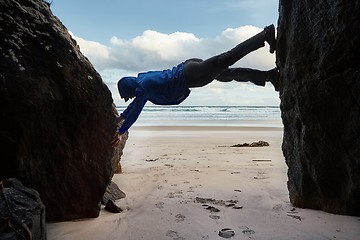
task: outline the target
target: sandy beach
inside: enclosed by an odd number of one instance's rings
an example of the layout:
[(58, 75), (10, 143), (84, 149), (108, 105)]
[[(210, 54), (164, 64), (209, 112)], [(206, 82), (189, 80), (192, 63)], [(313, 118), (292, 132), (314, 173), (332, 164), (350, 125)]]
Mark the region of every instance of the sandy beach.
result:
[[(281, 149), (283, 129), (275, 127), (138, 127), (134, 126), (131, 130), (124, 152), (122, 163), (123, 174), (115, 174), (113, 180), (126, 193), (127, 197), (115, 203), (125, 211), (115, 214), (102, 210), (100, 216), (95, 219), (47, 224), (48, 239), (53, 240), (88, 239), (105, 240), (110, 239), (133, 240), (195, 240), (208, 239), (212, 240), (228, 238), (233, 239), (297, 239), (301, 240), (332, 239), (360, 239), (360, 217), (356, 217), (336, 215), (314, 210), (295, 208), (290, 204), (287, 189), (287, 169)], [(231, 145), (261, 141), (267, 141), (271, 146), (261, 147), (231, 147)]]

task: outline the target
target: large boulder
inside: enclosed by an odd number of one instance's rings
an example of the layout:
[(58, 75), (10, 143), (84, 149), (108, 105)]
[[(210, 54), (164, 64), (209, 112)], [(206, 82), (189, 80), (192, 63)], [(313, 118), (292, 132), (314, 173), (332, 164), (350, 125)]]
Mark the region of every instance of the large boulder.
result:
[(280, 0), (278, 30), (277, 63), (281, 73), (281, 87), (280, 91), (282, 118), (284, 126), (283, 152), (288, 166), (288, 187), (291, 201), (295, 206), (318, 209), (339, 214), (360, 215), (360, 81), (360, 67), (359, 63), (360, 49), (359, 19), (360, 5), (360, 0), (346, 1), (342, 0), (296, 1)]
[(113, 159), (114, 151), (110, 143), (117, 126), (111, 93), (87, 58), (83, 56), (77, 45), (61, 22), (52, 13), (47, 3), (42, 0), (19, 1), (15, 0), (0, 0), (0, 144), (1, 148), (0, 169), (0, 179), (16, 177), (25, 185), (38, 191), (46, 208), (47, 220), (68, 220), (98, 216), (102, 197), (112, 177), (119, 158)]

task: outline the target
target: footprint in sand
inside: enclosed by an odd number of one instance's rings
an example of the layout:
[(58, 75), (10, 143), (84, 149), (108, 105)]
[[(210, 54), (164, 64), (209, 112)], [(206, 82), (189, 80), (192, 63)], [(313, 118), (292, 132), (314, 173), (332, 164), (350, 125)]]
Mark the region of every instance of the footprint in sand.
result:
[(178, 232), (172, 230), (168, 230), (166, 234), (166, 236), (172, 238), (174, 240), (185, 240), (185, 238), (181, 237)]
[(221, 237), (226, 238), (230, 238), (234, 236), (235, 234), (234, 230), (233, 230), (229, 228), (225, 228), (221, 230), (220, 230), (218, 234)]
[(264, 171), (258, 171), (257, 176), (254, 176), (254, 179), (266, 179), (267, 177), (266, 176), (266, 172)]
[(164, 207), (164, 202), (158, 202), (160, 203), (156, 203), (155, 206), (160, 209), (163, 209)]
[(178, 223), (184, 221), (186, 217), (185, 216), (181, 214), (178, 214), (175, 216), (176, 220), (174, 220)]
[(255, 231), (246, 226), (242, 226), (238, 228), (243, 229), (242, 232), (243, 234), (247, 235), (251, 235), (255, 233)]
[(173, 192), (169, 192), (167, 195), (168, 198), (175, 198), (175, 193)]
[(284, 211), (284, 206), (283, 208), (282, 204), (278, 204), (276, 205), (271, 209), (274, 211), (278, 213)]
[(217, 208), (206, 204), (201, 205), (206, 208), (205, 209), (209, 210), (211, 213), (215, 212), (219, 212), (221, 211)]
[(220, 216), (214, 215), (212, 215), (208, 216), (212, 219), (216, 220), (220, 219)]
[(243, 230), (242, 233), (246, 235), (250, 235), (255, 233), (256, 232), (250, 229), (246, 229), (248, 230)]

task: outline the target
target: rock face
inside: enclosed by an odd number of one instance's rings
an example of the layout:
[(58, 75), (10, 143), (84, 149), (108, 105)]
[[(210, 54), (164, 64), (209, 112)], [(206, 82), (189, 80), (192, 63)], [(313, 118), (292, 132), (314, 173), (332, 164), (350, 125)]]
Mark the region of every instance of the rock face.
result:
[(0, 179), (16, 177), (26, 186), (37, 189), (46, 208), (47, 220), (68, 220), (98, 216), (101, 199), (112, 177), (118, 158), (114, 160), (114, 151), (110, 143), (117, 125), (112, 106), (113, 101), (109, 90), (86, 57), (82, 55), (76, 43), (58, 19), (52, 15), (48, 5), (43, 0), (29, 0), (25, 1), (7, 0), (0, 2), (0, 142), (1, 149), (0, 166)]
[(360, 5), (360, 0), (346, 1), (342, 0), (296, 1), (280, 0), (278, 30), (277, 63), (281, 73), (281, 87), (280, 92), (282, 116), (284, 127), (283, 151), (288, 167), (288, 186), (291, 201), (295, 206), (318, 209), (339, 214), (360, 215), (360, 67), (359, 63), (360, 49), (359, 19)]
[(12, 178), (14, 179), (6, 179), (0, 182), (0, 239), (12, 240), (21, 239), (26, 239), (43, 240), (47, 239), (46, 232), (45, 207), (43, 204), (37, 191), (24, 187), (19, 180)]
[(103, 205), (107, 205), (105, 204), (110, 200), (114, 202), (119, 199), (127, 197), (126, 196), (126, 194), (122, 191), (119, 188), (115, 183), (111, 181), (111, 182), (107, 188), (105, 194), (104, 194), (102, 199), (101, 202)]

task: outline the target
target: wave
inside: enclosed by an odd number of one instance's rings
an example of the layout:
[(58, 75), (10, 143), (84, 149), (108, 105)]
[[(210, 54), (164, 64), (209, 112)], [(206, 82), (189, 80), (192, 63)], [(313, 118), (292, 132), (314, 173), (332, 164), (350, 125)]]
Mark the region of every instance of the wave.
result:
[[(195, 125), (224, 125), (228, 124), (237, 125), (241, 124), (245, 121), (273, 121), (281, 124), (281, 115), (280, 108), (275, 106), (145, 106), (136, 124), (149, 125), (162, 125), (166, 123), (170, 125), (184, 125), (197, 123)], [(118, 112), (120, 113), (127, 107), (117, 107)]]

